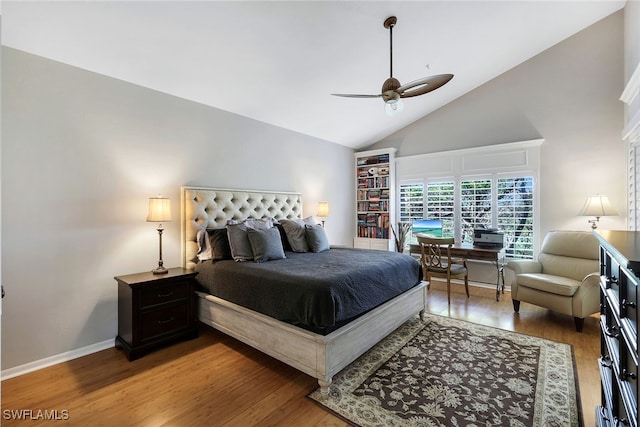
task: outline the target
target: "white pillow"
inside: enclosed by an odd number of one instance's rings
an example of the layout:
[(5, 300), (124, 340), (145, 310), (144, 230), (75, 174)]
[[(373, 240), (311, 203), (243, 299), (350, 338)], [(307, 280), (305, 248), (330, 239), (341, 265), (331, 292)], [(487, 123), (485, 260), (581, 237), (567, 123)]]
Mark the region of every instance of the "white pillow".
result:
[(196, 240), (198, 245), (197, 257), (200, 262), (212, 259), (213, 258), (212, 249), (209, 240), (207, 230), (202, 229), (197, 232)]

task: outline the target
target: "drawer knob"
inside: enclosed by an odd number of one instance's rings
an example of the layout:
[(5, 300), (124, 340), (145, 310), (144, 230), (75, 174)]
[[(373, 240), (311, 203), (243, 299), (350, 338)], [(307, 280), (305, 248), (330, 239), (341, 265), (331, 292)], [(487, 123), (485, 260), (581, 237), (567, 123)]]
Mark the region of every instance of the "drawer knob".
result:
[(600, 361), (600, 365), (606, 368), (611, 368), (613, 363), (612, 364), (612, 360), (607, 356), (603, 356)]
[(628, 301), (625, 299), (623, 299), (621, 303), (622, 307), (625, 308), (629, 307), (634, 309), (638, 306), (637, 305), (636, 303), (632, 301)]
[(606, 289), (611, 288), (612, 283), (613, 284), (617, 284), (618, 280), (619, 279), (614, 276), (607, 276), (606, 281)]
[(608, 336), (612, 338), (618, 338), (620, 333), (619, 332), (618, 328), (615, 326), (610, 326), (612, 327), (607, 327), (603, 332)]
[(636, 380), (638, 375), (632, 372), (629, 372), (625, 369), (623, 369), (621, 374), (620, 376), (621, 380), (625, 381), (629, 379)]
[(157, 323), (160, 324), (165, 324), (173, 321), (174, 319), (174, 317), (173, 316), (168, 319), (162, 320), (158, 320)]

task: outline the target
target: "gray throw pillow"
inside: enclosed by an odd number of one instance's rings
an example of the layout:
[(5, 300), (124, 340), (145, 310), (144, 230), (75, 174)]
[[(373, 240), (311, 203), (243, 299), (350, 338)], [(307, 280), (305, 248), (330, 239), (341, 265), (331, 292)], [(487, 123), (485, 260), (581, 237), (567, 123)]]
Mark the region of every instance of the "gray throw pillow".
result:
[(247, 234), (247, 229), (262, 230), (273, 228), (273, 221), (270, 219), (248, 219), (240, 223), (234, 221), (230, 221), (227, 226), (227, 232), (232, 258), (238, 262), (253, 260), (254, 258), (252, 249)]
[(305, 225), (315, 225), (312, 217), (308, 217), (303, 220), (301, 219), (286, 219), (278, 220), (284, 229), (289, 243), (294, 252), (309, 252), (309, 246), (307, 242), (305, 230)]
[(305, 232), (307, 241), (311, 251), (314, 252), (320, 252), (328, 250), (330, 247), (327, 235), (323, 227), (319, 225), (308, 225), (308, 223), (305, 227)]
[(253, 258), (255, 262), (262, 262), (272, 260), (285, 259), (285, 254), (281, 240), (280, 233), (277, 228), (272, 228), (264, 230), (258, 230), (247, 228), (247, 234), (253, 253)]
[(247, 227), (244, 223), (237, 224), (227, 224), (227, 232), (232, 258), (236, 261), (240, 262), (244, 261), (253, 260), (253, 254), (250, 243), (247, 236)]

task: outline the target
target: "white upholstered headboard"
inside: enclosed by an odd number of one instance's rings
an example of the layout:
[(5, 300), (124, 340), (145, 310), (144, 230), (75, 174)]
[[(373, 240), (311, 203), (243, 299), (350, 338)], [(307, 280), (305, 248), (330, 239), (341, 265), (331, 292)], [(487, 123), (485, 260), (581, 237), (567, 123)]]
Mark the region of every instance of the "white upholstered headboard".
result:
[(181, 251), (183, 268), (193, 269), (197, 261), (196, 255), (198, 248), (196, 237), (198, 230), (209, 228), (224, 227), (230, 219), (240, 221), (250, 218), (262, 218), (289, 219), (302, 217), (302, 197), (300, 193), (220, 189), (196, 187), (181, 187), (181, 232), (182, 240)]

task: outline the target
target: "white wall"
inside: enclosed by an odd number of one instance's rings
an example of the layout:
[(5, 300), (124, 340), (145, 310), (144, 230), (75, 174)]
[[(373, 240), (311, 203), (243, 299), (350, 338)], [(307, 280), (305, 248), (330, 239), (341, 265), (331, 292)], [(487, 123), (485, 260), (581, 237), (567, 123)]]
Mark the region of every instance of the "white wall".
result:
[(576, 216), (590, 193), (606, 194), (622, 216), (602, 218), (600, 228), (625, 229), (626, 197), (626, 150), (621, 138), (623, 123), (623, 105), (618, 99), (623, 89), (623, 11), (612, 15), (518, 66), (411, 125), (384, 139), (370, 148), (397, 147), (397, 157), (542, 138), (540, 181), (541, 235), (552, 229), (590, 229), (586, 218)]
[(332, 243), (350, 245), (354, 230), (353, 211), (353, 150), (340, 146), (12, 49), (3, 47), (2, 76), (2, 281), (7, 292), (2, 322), (2, 370), (115, 338), (117, 331), (117, 294), (114, 276), (153, 269), (157, 265), (158, 245), (157, 224), (145, 223), (148, 197), (161, 193), (172, 199), (175, 221), (166, 224), (163, 239), (163, 258), (167, 267), (180, 265), (179, 191), (180, 185), (199, 185), (226, 188), (298, 191), (304, 195), (304, 215), (314, 215), (317, 201), (328, 200), (332, 214), (327, 220), (327, 232)]
[(624, 10), (624, 41), (625, 63), (625, 83), (628, 81), (635, 70), (640, 64), (640, 0), (627, 0)]

